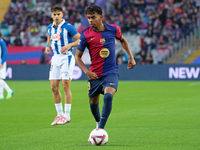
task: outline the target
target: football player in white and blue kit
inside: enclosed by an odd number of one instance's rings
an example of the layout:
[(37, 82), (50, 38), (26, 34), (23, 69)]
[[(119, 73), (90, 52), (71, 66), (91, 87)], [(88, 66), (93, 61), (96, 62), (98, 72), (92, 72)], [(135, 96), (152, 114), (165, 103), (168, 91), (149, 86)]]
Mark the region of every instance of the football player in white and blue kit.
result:
[(7, 52), (7, 48), (5, 42), (4, 43), (3, 39), (0, 38), (0, 100), (3, 100), (4, 98), (4, 93), (3, 95), (4, 88), (7, 92), (7, 96), (6, 99), (7, 99), (11, 98), (14, 93), (14, 91), (10, 89), (10, 88), (4, 80), (6, 77), (6, 66)]
[[(49, 75), (49, 79), (51, 84), (51, 88), (53, 93), (53, 96), (57, 113), (57, 115), (51, 125), (63, 124), (68, 123), (71, 121), (70, 113), (71, 109), (72, 96), (70, 88), (71, 81), (72, 79), (73, 69), (75, 65), (75, 61), (74, 57), (72, 53), (72, 48), (78, 45), (79, 41), (80, 34), (77, 31), (74, 26), (67, 22), (63, 19), (63, 10), (61, 6), (60, 5), (56, 5), (51, 7), (51, 16), (54, 22), (47, 27), (48, 37), (45, 52), (50, 55), (51, 53), (50, 47), (52, 48), (53, 52), (53, 56), (51, 60), (51, 66)], [(61, 96), (59, 89), (60, 80), (62, 80), (62, 84), (64, 92), (65, 98), (65, 102), (64, 113), (63, 110)], [(74, 37), (75, 41), (72, 41)]]

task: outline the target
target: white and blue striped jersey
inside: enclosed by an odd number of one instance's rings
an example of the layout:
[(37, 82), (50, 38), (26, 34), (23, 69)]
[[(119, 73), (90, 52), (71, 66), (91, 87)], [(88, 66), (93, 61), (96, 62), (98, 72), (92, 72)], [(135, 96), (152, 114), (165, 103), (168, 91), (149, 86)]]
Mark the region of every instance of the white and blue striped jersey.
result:
[(0, 41), (0, 64), (4, 64), (5, 61), (6, 63), (7, 55), (7, 48), (5, 43), (1, 38)]
[[(60, 52), (63, 46), (67, 45), (68, 44), (73, 42), (73, 36), (75, 36), (78, 32), (74, 26), (67, 22), (63, 19), (61, 23), (57, 26), (54, 26), (54, 23), (50, 24), (47, 28), (48, 34), (50, 36), (51, 46), (52, 49), (54, 54), (61, 54)], [(71, 48), (66, 52), (71, 51), (72, 51), (72, 46)]]

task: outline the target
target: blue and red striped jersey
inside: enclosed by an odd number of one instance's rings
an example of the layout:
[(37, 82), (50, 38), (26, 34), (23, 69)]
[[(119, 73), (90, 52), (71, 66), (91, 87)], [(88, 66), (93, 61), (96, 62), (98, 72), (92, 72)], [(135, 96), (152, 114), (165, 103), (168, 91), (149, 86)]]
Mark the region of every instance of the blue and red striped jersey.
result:
[(80, 38), (80, 42), (77, 49), (83, 52), (85, 49), (87, 47), (89, 51), (91, 59), (90, 69), (89, 70), (96, 73), (99, 76), (105, 75), (109, 73), (117, 73), (118, 71), (118, 65), (116, 61), (115, 50), (115, 39), (120, 39), (122, 35), (121, 32), (120, 28), (115, 24), (108, 24), (104, 23), (104, 24), (106, 28), (104, 31), (97, 32), (92, 29), (92, 27), (89, 27), (82, 31)]

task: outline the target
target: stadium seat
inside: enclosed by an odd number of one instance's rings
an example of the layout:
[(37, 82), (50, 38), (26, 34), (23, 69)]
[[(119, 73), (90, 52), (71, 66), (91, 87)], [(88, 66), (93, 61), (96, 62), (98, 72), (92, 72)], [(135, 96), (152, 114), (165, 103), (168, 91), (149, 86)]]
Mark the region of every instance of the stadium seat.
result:
[(41, 25), (39, 28), (41, 34), (45, 33), (46, 31), (47, 33), (47, 26), (45, 25)]

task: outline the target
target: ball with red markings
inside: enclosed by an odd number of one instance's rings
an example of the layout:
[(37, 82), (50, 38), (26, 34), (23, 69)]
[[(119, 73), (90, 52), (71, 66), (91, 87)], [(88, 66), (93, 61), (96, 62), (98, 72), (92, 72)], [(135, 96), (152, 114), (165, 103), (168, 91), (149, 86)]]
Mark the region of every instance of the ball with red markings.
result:
[(97, 146), (104, 145), (108, 142), (108, 136), (107, 132), (103, 129), (99, 128), (100, 129), (96, 129), (92, 130), (92, 131), (89, 136), (88, 142), (89, 142), (93, 145)]

